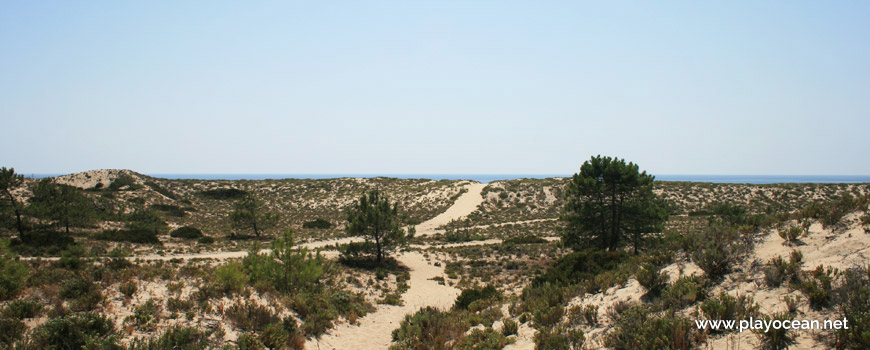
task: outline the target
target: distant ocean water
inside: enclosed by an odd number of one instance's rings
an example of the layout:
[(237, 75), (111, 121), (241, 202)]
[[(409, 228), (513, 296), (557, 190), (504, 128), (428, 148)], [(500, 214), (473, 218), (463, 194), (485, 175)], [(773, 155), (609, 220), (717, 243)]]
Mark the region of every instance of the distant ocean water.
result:
[[(539, 179), (557, 177), (570, 177), (572, 174), (381, 174), (377, 175), (373, 174), (158, 174), (146, 174), (155, 177), (171, 179), (235, 180), (296, 179), (325, 179), (349, 177), (360, 178), (386, 177), (407, 179), (460, 180), (472, 180), (484, 183), (500, 180), (511, 180), (523, 178), (532, 178)], [(785, 183), (870, 183), (870, 175), (674, 175), (656, 175), (656, 180), (669, 181), (764, 184)], [(31, 177), (38, 178), (59, 176), (64, 174), (30, 174)]]

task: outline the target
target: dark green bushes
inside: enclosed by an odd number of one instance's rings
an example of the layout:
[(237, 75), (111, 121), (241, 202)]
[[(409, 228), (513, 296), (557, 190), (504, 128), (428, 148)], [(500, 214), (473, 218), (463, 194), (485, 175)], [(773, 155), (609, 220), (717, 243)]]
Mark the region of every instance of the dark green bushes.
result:
[(780, 255), (770, 260), (764, 270), (765, 281), (768, 286), (774, 288), (778, 287), (784, 282), (791, 284), (799, 283), (802, 261), (802, 253), (799, 251), (792, 251), (789, 261), (785, 261)]
[(626, 253), (619, 251), (612, 252), (600, 250), (586, 250), (569, 254), (561, 258), (541, 276), (536, 277), (533, 281), (533, 285), (540, 285), (544, 283), (549, 283), (559, 285), (567, 285), (577, 283), (584, 280), (593, 280), (597, 274), (606, 271), (615, 270), (619, 264), (627, 260), (629, 256)]
[(196, 227), (188, 226), (183, 226), (169, 232), (171, 237), (186, 239), (197, 239), (203, 237), (202, 231)]
[(710, 280), (716, 281), (730, 271), (732, 267), (736, 265), (745, 254), (748, 248), (741, 240), (738, 231), (732, 227), (720, 226), (712, 226), (702, 233), (694, 235), (690, 239), (691, 248), (689, 253), (693, 262), (701, 268), (707, 275)]
[[(761, 349), (766, 350), (777, 350), (788, 349), (789, 346), (795, 343), (795, 341), (791, 330), (783, 327), (778, 328), (770, 327), (770, 330), (756, 330), (755, 332), (761, 343)], [(782, 313), (778, 313), (768, 316), (766, 315), (762, 317), (765, 322), (769, 322), (773, 320), (778, 320), (781, 322), (791, 321), (793, 315), (784, 312)]]
[(8, 248), (8, 241), (4, 240), (0, 240), (0, 300), (7, 300), (17, 295), (21, 290), (25, 280), (29, 274), (29, 268), (23, 263), (14, 259), (13, 254)]
[(159, 337), (150, 339), (146, 341), (137, 340), (130, 346), (131, 350), (197, 350), (209, 348), (208, 338), (208, 334), (193, 327), (184, 327), (174, 326), (163, 332)]
[(534, 339), (536, 349), (559, 350), (580, 350), (585, 340), (582, 330), (576, 329), (567, 329), (563, 327), (558, 327), (556, 328), (548, 328), (541, 330), (535, 334)]
[(455, 348), (463, 350), (467, 349), (482, 350), (499, 350), (503, 348), (511, 342), (505, 335), (497, 332), (491, 328), (486, 328), (484, 329), (475, 329), (469, 334), (459, 339), (456, 343)]
[(459, 309), (468, 309), (471, 304), (476, 301), (497, 298), (501, 296), (494, 286), (489, 285), (482, 288), (476, 288), (466, 289), (461, 292), (454, 305), (454, 308)]
[(392, 334), (393, 341), (397, 343), (390, 347), (391, 350), (430, 349), (434, 350), (441, 349), (450, 349), (449, 342), (462, 336), (470, 326), (468, 322), (451, 313), (444, 312), (432, 307), (427, 307), (421, 309), (413, 315), (407, 315), (396, 330)]
[(849, 329), (836, 330), (836, 335), (831, 343), (836, 349), (870, 349), (870, 332), (866, 331), (870, 328), (870, 266), (851, 268), (845, 271), (839, 287), (834, 291), (834, 301), (837, 306), (837, 310), (840, 316), (848, 320)]
[(166, 215), (174, 217), (182, 217), (185, 215), (185, 211), (179, 207), (174, 205), (160, 204), (153, 204), (149, 207), (153, 210), (164, 212)]
[(235, 199), (243, 197), (249, 193), (246, 191), (233, 188), (223, 188), (219, 189), (206, 190), (199, 192), (199, 195), (206, 198), (218, 200), (224, 200)]
[(535, 236), (529, 235), (525, 235), (523, 236), (513, 237), (505, 239), (502, 244), (540, 244), (547, 243), (546, 239)]
[(637, 280), (647, 291), (651, 295), (658, 295), (660, 292), (667, 284), (668, 277), (666, 273), (660, 272), (661, 267), (651, 262), (644, 262), (641, 266), (636, 275)]
[(261, 332), (265, 330), (267, 325), (279, 322), (279, 318), (270, 308), (254, 303), (247, 303), (239, 301), (230, 306), (223, 314), (232, 322), (235, 327), (245, 331), (254, 332)]
[(619, 350), (658, 349), (691, 349), (698, 341), (698, 337), (695, 324), (689, 320), (672, 314), (657, 316), (644, 306), (633, 306), (618, 315), (613, 324), (613, 329), (604, 337), (604, 345), (610, 349)]
[(6, 318), (12, 318), (20, 320), (28, 318), (33, 318), (39, 315), (43, 310), (42, 304), (31, 300), (16, 300), (9, 303), (2, 312), (2, 316)]
[(36, 329), (31, 339), (34, 348), (55, 349), (83, 349), (87, 343), (98, 348), (114, 348), (102, 346), (115, 344), (116, 334), (113, 321), (107, 317), (93, 313), (83, 313), (53, 319)]
[(662, 301), (664, 306), (675, 309), (681, 309), (693, 304), (698, 301), (704, 300), (707, 296), (706, 281), (699, 277), (693, 275), (691, 276), (684, 276), (679, 278), (663, 290), (662, 295)]
[(833, 281), (837, 274), (836, 270), (830, 268), (826, 269), (821, 265), (809, 273), (805, 273), (800, 286), (801, 290), (808, 296), (808, 300), (812, 309), (819, 310), (830, 306), (831, 300)]
[(302, 227), (308, 229), (329, 229), (333, 227), (333, 226), (330, 222), (326, 220), (321, 218), (317, 218), (317, 219), (303, 223)]
[[(745, 295), (732, 296), (722, 292), (718, 297), (709, 299), (702, 303), (700, 307), (704, 316), (709, 320), (746, 320), (751, 317), (756, 318), (759, 312), (759, 308), (752, 298)], [(734, 330), (721, 329), (717, 330), (712, 330), (713, 332), (724, 331), (732, 331)]]

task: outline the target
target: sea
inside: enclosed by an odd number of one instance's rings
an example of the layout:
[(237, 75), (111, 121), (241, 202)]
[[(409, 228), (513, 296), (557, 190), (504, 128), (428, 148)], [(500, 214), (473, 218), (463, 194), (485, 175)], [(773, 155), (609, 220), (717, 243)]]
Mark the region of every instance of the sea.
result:
[[(325, 179), (350, 177), (355, 178), (363, 178), (386, 177), (406, 179), (463, 180), (471, 180), (486, 183), (499, 180), (511, 180), (525, 178), (540, 179), (558, 177), (570, 177), (572, 174), (177, 174), (153, 173), (148, 176), (171, 179), (233, 180), (297, 179)], [(697, 182), (702, 183), (731, 183), (754, 184), (795, 183), (870, 183), (870, 175), (679, 175), (668, 174), (664, 175), (656, 175), (656, 180), (663, 181)], [(31, 174), (30, 177), (37, 178), (60, 176), (64, 174)]]

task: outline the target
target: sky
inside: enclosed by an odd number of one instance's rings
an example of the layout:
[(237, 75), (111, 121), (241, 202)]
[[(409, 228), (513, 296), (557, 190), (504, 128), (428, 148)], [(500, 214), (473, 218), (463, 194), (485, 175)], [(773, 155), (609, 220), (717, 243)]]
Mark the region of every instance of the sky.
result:
[(654, 1), (438, 1), (139, 1), (19, 1), (0, 4), (0, 166), (13, 167), (20, 173), (66, 173), (105, 168), (124, 168), (146, 173), (400, 174), (571, 174), (593, 155), (621, 157), (654, 174), (721, 174), (870, 175), (870, 63), (870, 2), (862, 1)]

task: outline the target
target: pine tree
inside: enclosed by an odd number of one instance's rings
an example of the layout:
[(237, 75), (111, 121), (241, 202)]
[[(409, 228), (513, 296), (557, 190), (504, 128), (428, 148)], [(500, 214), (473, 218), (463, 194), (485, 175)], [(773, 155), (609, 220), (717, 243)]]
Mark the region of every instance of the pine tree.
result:
[(234, 209), (230, 216), (233, 228), (240, 229), (251, 229), (258, 238), (260, 236), (260, 232), (275, 224), (278, 219), (278, 215), (267, 210), (264, 207), (263, 203), (251, 194), (247, 194), (234, 204)]
[(562, 219), (566, 224), (563, 239), (567, 245), (572, 246), (576, 249), (585, 249), (591, 247), (613, 251), (620, 247), (627, 238), (634, 246), (636, 252), (645, 234), (659, 231), (667, 216), (666, 205), (652, 192), (654, 176), (639, 171), (639, 166), (619, 158), (603, 157), (599, 155), (590, 159), (582, 165), (579, 173), (574, 175), (566, 190), (566, 202)]
[(412, 234), (405, 231), (401, 226), (397, 204), (391, 203), (388, 198), (377, 190), (373, 190), (363, 195), (353, 206), (348, 213), (346, 230), (349, 236), (363, 237), (368, 242), (373, 242), (376, 250), (377, 263), (381, 263), (386, 253), (407, 242)]
[(22, 220), (22, 209), (21, 204), (17, 201), (16, 196), (11, 192), (21, 186), (24, 182), (23, 176), (15, 173), (14, 168), (1, 167), (0, 170), (0, 190), (9, 204), (16, 218), (16, 228), (19, 233), (19, 237), (23, 240), (25, 237), (24, 226)]
[(53, 221), (65, 228), (66, 233), (70, 233), (70, 226), (84, 226), (92, 223), (95, 219), (95, 213), (94, 205), (81, 191), (71, 186), (53, 183), (48, 179), (42, 179), (33, 190), (33, 195), (28, 206), (28, 211), (35, 216)]

